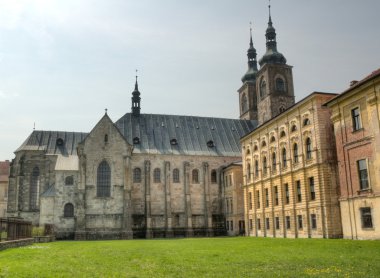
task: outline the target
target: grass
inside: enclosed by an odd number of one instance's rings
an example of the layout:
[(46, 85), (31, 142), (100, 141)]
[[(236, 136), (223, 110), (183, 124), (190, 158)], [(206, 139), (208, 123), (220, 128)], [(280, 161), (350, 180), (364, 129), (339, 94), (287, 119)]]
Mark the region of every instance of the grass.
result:
[(0, 277), (380, 277), (380, 241), (325, 240), (321, 239), (285, 239), (237, 237), (235, 238), (210, 238), (188, 239), (116, 241), (64, 241), (34, 245), (26, 247), (5, 250), (0, 252)]

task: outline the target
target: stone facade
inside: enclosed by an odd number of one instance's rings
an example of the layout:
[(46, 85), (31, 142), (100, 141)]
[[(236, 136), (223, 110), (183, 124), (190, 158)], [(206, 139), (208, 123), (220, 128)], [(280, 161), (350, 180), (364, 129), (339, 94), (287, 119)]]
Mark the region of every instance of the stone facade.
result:
[(8, 195), (8, 184), (10, 167), (10, 163), (7, 159), (6, 161), (1, 161), (0, 164), (0, 218), (6, 216), (7, 205)]
[(334, 129), (336, 141), (340, 186), (340, 203), (342, 218), (343, 233), (345, 238), (354, 239), (380, 239), (380, 178), (379, 174), (380, 168), (380, 115), (379, 117), (380, 104), (379, 100), (380, 94), (380, 70), (378, 70), (359, 82), (352, 82), (352, 86), (340, 95), (327, 103), (327, 106), (331, 108), (333, 113), (331, 118), (334, 124)]
[(245, 235), (244, 205), (243, 183), (242, 162), (235, 162), (223, 168), (223, 195), (224, 201), (223, 203), (224, 213), (226, 220), (226, 225), (227, 235), (233, 236), (234, 235)]
[(325, 93), (313, 93), (281, 114), (265, 123), (241, 139), (242, 141), (244, 189), (245, 211), (245, 220), (247, 224), (246, 235), (252, 236), (304, 238), (311, 237), (335, 238), (342, 236), (339, 206), (338, 199), (339, 187), (337, 179), (334, 139), (331, 125), (329, 121), (330, 111), (322, 104), (336, 95)]

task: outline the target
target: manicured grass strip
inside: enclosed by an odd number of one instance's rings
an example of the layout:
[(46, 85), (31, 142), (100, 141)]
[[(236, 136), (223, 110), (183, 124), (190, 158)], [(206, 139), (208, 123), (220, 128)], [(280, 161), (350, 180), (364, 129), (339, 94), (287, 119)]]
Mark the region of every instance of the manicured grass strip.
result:
[(58, 242), (43, 244), (35, 244), (31, 246), (15, 249), (11, 249), (0, 252), (0, 277), (380, 277), (380, 241), (361, 241), (339, 240), (250, 238), (240, 237), (238, 238), (211, 238), (160, 240), (106, 241)]

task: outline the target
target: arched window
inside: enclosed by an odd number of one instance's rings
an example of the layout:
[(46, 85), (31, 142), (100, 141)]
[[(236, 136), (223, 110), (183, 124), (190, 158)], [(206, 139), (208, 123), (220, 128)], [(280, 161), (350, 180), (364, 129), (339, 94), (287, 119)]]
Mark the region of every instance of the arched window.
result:
[(251, 179), (251, 164), (249, 163), (247, 163), (247, 178), (249, 182)]
[(161, 173), (159, 168), (155, 168), (153, 172), (153, 179), (154, 183), (160, 183), (161, 181)]
[(275, 137), (273, 136), (272, 135), (271, 140), (272, 143), (275, 142)]
[(296, 142), (293, 146), (293, 159), (294, 163), (298, 163), (299, 162), (298, 155), (298, 146)]
[(266, 93), (266, 84), (265, 80), (262, 80), (260, 84), (260, 96), (261, 98), (265, 97)]
[(267, 173), (267, 159), (264, 155), (263, 162), (263, 174), (266, 175)]
[(199, 171), (197, 169), (193, 169), (192, 174), (192, 183), (199, 183)]
[(307, 159), (311, 159), (312, 157), (312, 152), (311, 139), (308, 137), (306, 140), (306, 144), (305, 142), (306, 148), (306, 157)]
[(110, 197), (111, 185), (111, 170), (109, 165), (106, 161), (102, 161), (99, 165), (97, 171), (97, 197)]
[(74, 184), (74, 181), (73, 176), (67, 176), (65, 179), (65, 185), (69, 186)]
[(274, 151), (272, 154), (272, 171), (275, 171), (276, 169), (276, 163), (277, 165), (276, 158), (276, 154)]
[(73, 204), (69, 203), (67, 203), (66, 205), (65, 203), (64, 210), (64, 217), (70, 218), (68, 217), (74, 217), (74, 208)]
[(139, 168), (135, 168), (133, 171), (133, 182), (136, 183), (140, 183), (141, 181), (141, 169)]
[(297, 126), (295, 125), (294, 124), (291, 128), (291, 132), (295, 132), (297, 130)]
[(259, 174), (259, 164), (258, 160), (255, 160), (255, 176), (257, 177)]
[(217, 183), (217, 174), (216, 170), (212, 170), (211, 173), (211, 183)]
[(267, 146), (266, 145), (266, 142), (264, 140), (261, 145), (263, 147)]
[(280, 92), (286, 92), (285, 83), (283, 79), (278, 77), (275, 82), (276, 84), (276, 90)]
[(179, 169), (175, 168), (174, 170), (173, 168), (173, 183), (179, 183), (180, 181), (180, 176)]
[(246, 155), (250, 155), (250, 149), (247, 149), (246, 154)]
[(282, 150), (282, 160), (283, 168), (286, 168), (287, 166), (287, 159), (286, 150), (284, 147)]
[(256, 144), (254, 147), (254, 151), (257, 151), (258, 150), (258, 146)]
[(303, 122), (304, 127), (305, 126), (310, 125), (310, 121), (307, 117)]
[(285, 130), (281, 131), (280, 136), (281, 137), (285, 137), (286, 135), (285, 131), (283, 131)]
[(247, 98), (245, 94), (243, 94), (241, 102), (241, 107), (242, 113), (246, 112), (248, 109), (248, 102)]
[(40, 172), (38, 167), (34, 167), (30, 178), (30, 208), (31, 210), (35, 210), (38, 209), (38, 205), (39, 187), (39, 178)]

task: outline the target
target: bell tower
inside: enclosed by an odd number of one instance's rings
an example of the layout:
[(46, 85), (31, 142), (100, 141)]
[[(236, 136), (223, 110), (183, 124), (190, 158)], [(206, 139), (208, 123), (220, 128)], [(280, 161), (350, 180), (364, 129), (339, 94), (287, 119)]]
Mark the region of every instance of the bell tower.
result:
[(251, 120), (257, 120), (257, 106), (256, 83), (256, 76), (258, 71), (257, 66), (257, 61), (256, 59), (257, 55), (256, 50), (253, 45), (252, 34), (252, 26), (250, 29), (250, 42), (249, 47), (247, 52), (248, 62), (248, 69), (242, 78), (243, 85), (241, 87), (238, 91), (239, 95), (239, 103), (240, 119)]
[(257, 74), (256, 79), (258, 121), (259, 125), (267, 121), (281, 113), (295, 103), (293, 82), (292, 67), (286, 64), (286, 58), (277, 49), (276, 32), (271, 17), (271, 7), (269, 4), (269, 17), (268, 26), (266, 30), (266, 52), (263, 57), (259, 60), (260, 68)]

